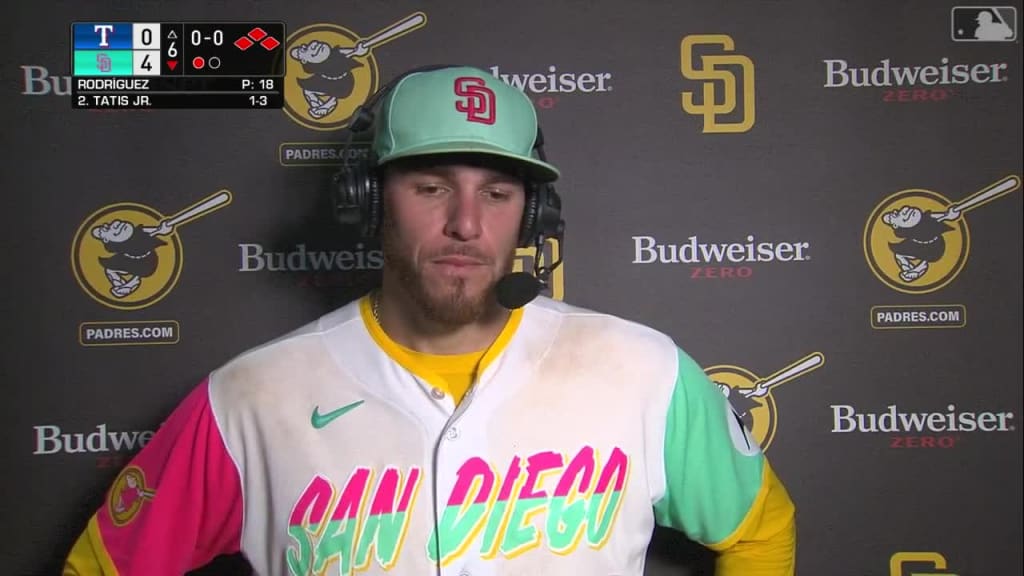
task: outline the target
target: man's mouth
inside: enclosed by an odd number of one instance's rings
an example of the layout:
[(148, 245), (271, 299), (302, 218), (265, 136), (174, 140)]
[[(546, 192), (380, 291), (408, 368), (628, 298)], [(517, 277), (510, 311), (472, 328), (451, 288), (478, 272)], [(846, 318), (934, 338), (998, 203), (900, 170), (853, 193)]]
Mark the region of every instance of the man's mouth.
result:
[(436, 264), (460, 268), (483, 265), (482, 261), (475, 258), (464, 256), (446, 256), (444, 257), (438, 258), (433, 261)]

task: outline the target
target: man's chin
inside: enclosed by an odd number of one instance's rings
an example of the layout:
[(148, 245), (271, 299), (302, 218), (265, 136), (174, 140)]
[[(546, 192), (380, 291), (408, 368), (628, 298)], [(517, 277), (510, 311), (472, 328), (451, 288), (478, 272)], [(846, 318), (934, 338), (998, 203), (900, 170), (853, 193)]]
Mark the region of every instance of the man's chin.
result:
[(444, 286), (423, 287), (421, 294), (425, 301), (427, 314), (435, 320), (445, 324), (454, 325), (462, 325), (474, 322), (483, 317), (487, 310), (489, 304), (492, 300), (493, 284), (479, 285), (477, 283), (457, 282), (443, 282)]
[(435, 294), (441, 297), (448, 297), (452, 295), (461, 294), (471, 298), (479, 298), (493, 290), (497, 280), (490, 271), (479, 268), (470, 268), (466, 270), (434, 268), (422, 271), (418, 276), (420, 285), (426, 293)]
[(425, 312), (428, 318), (443, 325), (454, 326), (460, 326), (470, 324), (479, 320), (483, 317), (486, 310), (486, 301), (482, 299), (470, 299), (465, 297), (451, 298), (429, 298)]

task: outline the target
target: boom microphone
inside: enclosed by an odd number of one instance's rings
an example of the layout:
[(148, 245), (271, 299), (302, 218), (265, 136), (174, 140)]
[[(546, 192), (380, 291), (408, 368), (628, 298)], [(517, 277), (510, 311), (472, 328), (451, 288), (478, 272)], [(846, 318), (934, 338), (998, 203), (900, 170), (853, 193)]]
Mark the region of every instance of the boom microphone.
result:
[[(533, 273), (525, 272), (508, 273), (500, 278), (496, 286), (496, 298), (499, 304), (509, 310), (521, 308), (537, 297), (543, 289), (547, 288), (549, 278), (562, 262), (562, 258), (559, 254), (550, 265), (543, 265), (543, 247), (547, 240), (544, 234), (538, 234), (535, 241), (535, 247)], [(559, 234), (555, 237), (561, 245), (564, 240), (560, 230)]]
[(543, 282), (528, 272), (515, 272), (503, 276), (496, 285), (496, 294), (498, 303), (509, 310), (521, 308), (538, 296), (544, 286)]

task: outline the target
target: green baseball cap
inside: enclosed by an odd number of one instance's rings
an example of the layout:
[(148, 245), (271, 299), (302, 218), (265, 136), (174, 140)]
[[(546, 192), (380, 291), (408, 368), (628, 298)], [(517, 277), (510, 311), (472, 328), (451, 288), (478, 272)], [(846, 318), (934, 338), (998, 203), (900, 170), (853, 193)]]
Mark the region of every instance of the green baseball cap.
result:
[(559, 169), (535, 156), (534, 148), (538, 126), (536, 112), (530, 99), (521, 91), (483, 70), (471, 67), (456, 67), (413, 73), (403, 78), (385, 98), (377, 115), (373, 145), (378, 165), (402, 158), (448, 153), (476, 153), (512, 159), (524, 169), (527, 178), (540, 182), (552, 182), (560, 176)]

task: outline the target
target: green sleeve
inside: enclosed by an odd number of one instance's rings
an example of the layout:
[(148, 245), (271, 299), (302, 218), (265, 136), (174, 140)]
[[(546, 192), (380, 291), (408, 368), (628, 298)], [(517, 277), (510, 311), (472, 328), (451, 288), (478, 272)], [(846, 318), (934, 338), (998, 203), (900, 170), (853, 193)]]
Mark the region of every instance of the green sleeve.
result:
[(678, 350), (678, 372), (668, 408), (664, 444), (664, 467), (665, 493), (655, 504), (655, 516), (658, 524), (682, 531), (692, 540), (710, 546), (727, 541), (739, 529), (755, 502), (762, 487), (765, 459), (759, 447), (747, 430), (722, 391), (686, 353)]

